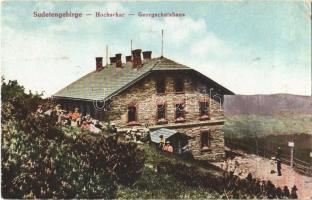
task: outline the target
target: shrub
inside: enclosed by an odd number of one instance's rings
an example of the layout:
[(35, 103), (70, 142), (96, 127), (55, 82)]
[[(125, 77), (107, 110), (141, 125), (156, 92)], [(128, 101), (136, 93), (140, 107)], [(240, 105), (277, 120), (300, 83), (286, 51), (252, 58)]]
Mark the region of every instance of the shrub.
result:
[(72, 134), (68, 133), (64, 127), (56, 126), (56, 117), (52, 112), (52, 116), (41, 116), (33, 113), (37, 107), (38, 103), (44, 104), (47, 108), (53, 106), (52, 102), (46, 100), (42, 100), (39, 95), (27, 94), (24, 93), (24, 88), (18, 85), (16, 81), (7, 83), (2, 82), (2, 114), (4, 117), (1, 122), (2, 130), (2, 194), (4, 198), (115, 198), (117, 187), (116, 183), (121, 183), (125, 185), (133, 184), (138, 179), (141, 174), (145, 159), (143, 151), (139, 150), (135, 144), (121, 143), (114, 138), (106, 138), (103, 136), (93, 136), (85, 134), (78, 129), (69, 129)]
[[(113, 198), (115, 194), (116, 186), (107, 169), (105, 163), (93, 158), (90, 154), (88, 146), (85, 146), (78, 151), (74, 151), (75, 146), (79, 140), (64, 136), (58, 129), (49, 127), (44, 118), (36, 118), (32, 119), (27, 119), (24, 128), (29, 131), (21, 130), (13, 122), (6, 124), (6, 131), (3, 131), (2, 146), (2, 187), (3, 197), (8, 198)], [(94, 164), (98, 162), (103, 164), (101, 168)], [(101, 154), (103, 158), (105, 153), (98, 150), (98, 154)]]
[[(249, 173), (246, 178), (242, 179), (235, 175), (231, 172), (218, 177), (214, 175), (206, 173), (201, 172), (194, 167), (179, 163), (175, 164), (169, 161), (165, 161), (161, 162), (157, 165), (157, 170), (159, 173), (172, 174), (178, 179), (186, 183), (187, 185), (205, 188), (210, 188), (218, 192), (224, 196), (224, 198), (238, 199), (251, 198), (285, 198), (290, 196), (288, 189), (281, 190), (278, 186), (277, 189), (272, 182), (268, 181), (261, 181), (254, 179)], [(297, 197), (296, 194), (292, 196)], [(294, 191), (297, 189), (295, 187)]]
[(120, 184), (127, 186), (134, 184), (138, 179), (141, 175), (143, 171), (145, 160), (145, 155), (143, 150), (139, 149), (135, 143), (129, 142), (120, 142), (112, 136), (108, 138), (104, 144), (107, 151), (107, 163), (109, 171), (115, 180)]

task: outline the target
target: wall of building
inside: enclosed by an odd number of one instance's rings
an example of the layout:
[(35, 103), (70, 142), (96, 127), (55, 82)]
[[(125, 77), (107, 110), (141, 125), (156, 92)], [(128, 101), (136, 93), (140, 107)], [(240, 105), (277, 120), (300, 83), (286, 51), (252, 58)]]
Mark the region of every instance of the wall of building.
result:
[[(198, 81), (189, 74), (167, 74), (169, 75), (160, 74), (158, 75), (151, 75), (140, 81), (125, 91), (113, 98), (110, 105), (110, 109), (107, 114), (109, 120), (116, 123), (121, 126), (127, 126), (128, 120), (127, 112), (128, 106), (134, 104), (137, 109), (137, 121), (144, 125), (152, 126), (157, 124), (157, 103), (161, 102), (165, 102), (166, 108), (166, 118), (169, 124), (175, 123), (175, 102), (182, 100), (185, 100), (185, 116), (186, 122), (200, 121), (199, 104), (199, 99), (208, 98), (209, 94), (204, 94), (199, 91), (204, 84)], [(216, 119), (223, 119), (223, 112), (218, 101), (212, 99), (211, 101), (210, 116), (211, 120)], [(166, 80), (166, 95), (158, 95), (156, 92), (156, 79), (160, 76)], [(174, 79), (178, 77), (182, 78), (185, 82), (185, 92), (182, 94), (176, 94), (174, 91)]]
[[(112, 99), (112, 103), (110, 105), (110, 110), (106, 113), (110, 121), (115, 123), (120, 127), (129, 127), (128, 122), (128, 105), (135, 105), (137, 109), (137, 122), (139, 122), (141, 126), (145, 126), (151, 128), (155, 126), (166, 127), (174, 124), (177, 125), (174, 129), (193, 137), (189, 141), (189, 146), (195, 159), (210, 160), (218, 160), (224, 158), (224, 135), (222, 129), (223, 121), (223, 111), (218, 101), (211, 99), (210, 115), (210, 119), (206, 120), (200, 120), (199, 103), (201, 99), (209, 97), (209, 92), (204, 93), (202, 92), (203, 88), (209, 91), (210, 86), (197, 80), (190, 74), (185, 73), (181, 74), (167, 74), (153, 74), (140, 81), (128, 89)], [(175, 123), (175, 102), (179, 101), (184, 99), (186, 107), (185, 117), (186, 121), (182, 123)], [(168, 122), (167, 124), (157, 125), (157, 102), (165, 102), (166, 108), (166, 118)], [(201, 146), (201, 131), (209, 131), (211, 135), (211, 145), (209, 149), (210, 150), (202, 151)], [(160, 77), (165, 78), (166, 84), (166, 95), (158, 95), (156, 91), (156, 80)], [(174, 80), (179, 77), (183, 79), (185, 84), (185, 90), (183, 94), (176, 94), (174, 90)], [(218, 125), (208, 123), (216, 120), (222, 120)], [(189, 126), (184, 126), (187, 124), (193, 124)]]
[[(188, 134), (187, 135), (192, 137), (193, 138), (189, 140), (189, 144), (188, 144), (195, 159), (204, 160), (211, 160), (215, 161), (218, 160), (222, 160), (225, 156), (224, 138), (224, 134), (221, 128), (222, 128), (222, 123), (215, 125), (201, 125), (199, 124), (195, 126), (191, 127), (183, 128), (185, 127), (177, 128), (174, 129), (180, 132)], [(210, 145), (209, 149), (205, 150), (202, 150), (201, 145), (201, 133), (203, 132), (207, 132), (207, 130), (210, 134)]]
[[(186, 134), (190, 136), (189, 145), (193, 155), (196, 159), (209, 160), (218, 160), (224, 158), (224, 135), (222, 131), (223, 119), (223, 111), (219, 102), (215, 99), (211, 99), (210, 108), (210, 119), (200, 120), (200, 114), (199, 101), (205, 98), (209, 101), (209, 89), (213, 87), (198, 79), (194, 75), (183, 72), (178, 73), (174, 72), (171, 73), (168, 72), (164, 73), (152, 74), (135, 84), (123, 92), (111, 99), (111, 102), (108, 107), (108, 111), (102, 112), (94, 108), (93, 102), (58, 100), (66, 110), (72, 110), (77, 106), (83, 114), (89, 113), (95, 118), (116, 123), (118, 127), (131, 127), (128, 123), (128, 105), (135, 105), (137, 109), (137, 118), (138, 126), (152, 128), (158, 126), (158, 128), (162, 127), (169, 128), (173, 125), (175, 130)], [(185, 102), (185, 122), (181, 123), (175, 122), (175, 104), (182, 100)], [(166, 110), (166, 119), (168, 123), (159, 125), (157, 122), (157, 105), (161, 102), (165, 102)], [(201, 147), (201, 133), (204, 131), (209, 131), (210, 135), (211, 144), (208, 150), (203, 151)], [(166, 87), (166, 93), (162, 95), (157, 94), (156, 89), (156, 81), (159, 77), (164, 78)], [(184, 93), (180, 94), (175, 93), (174, 88), (174, 80), (177, 78), (184, 80)]]

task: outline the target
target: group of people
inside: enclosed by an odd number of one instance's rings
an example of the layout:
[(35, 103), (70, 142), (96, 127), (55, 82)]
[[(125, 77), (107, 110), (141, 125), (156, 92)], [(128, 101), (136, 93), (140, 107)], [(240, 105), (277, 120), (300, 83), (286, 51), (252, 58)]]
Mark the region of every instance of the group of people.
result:
[(60, 104), (59, 104), (54, 107), (53, 105), (49, 106), (48, 110), (44, 111), (42, 105), (38, 105), (37, 109), (36, 114), (40, 116), (46, 116), (44, 115), (51, 116), (53, 112), (54, 113), (56, 114), (57, 118), (57, 124), (69, 125), (70, 126), (79, 127), (84, 130), (88, 130), (95, 133), (100, 133), (103, 127), (98, 120), (93, 119), (89, 113), (84, 116), (80, 113), (78, 108), (75, 108), (74, 111), (67, 111), (63, 109), (62, 109)]
[(172, 145), (171, 145), (169, 140), (165, 141), (165, 139), (163, 135), (158, 136), (160, 137), (160, 139), (159, 148), (166, 152), (173, 153), (173, 149)]

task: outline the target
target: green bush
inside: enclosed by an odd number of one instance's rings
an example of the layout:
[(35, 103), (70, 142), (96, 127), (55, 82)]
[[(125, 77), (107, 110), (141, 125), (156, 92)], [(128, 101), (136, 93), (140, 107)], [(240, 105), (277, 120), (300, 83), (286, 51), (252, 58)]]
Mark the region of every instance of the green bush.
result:
[(103, 136), (93, 136), (78, 129), (73, 129), (60, 126), (56, 126), (56, 117), (54, 112), (51, 116), (41, 116), (34, 113), (39, 102), (46, 108), (53, 106), (53, 103), (46, 100), (42, 100), (39, 95), (25, 94), (23, 88), (14, 82), (7, 83), (2, 82), (2, 114), (4, 117), (1, 122), (2, 130), (2, 196), (5, 198), (113, 198), (116, 196), (117, 184), (131, 185), (138, 179), (142, 172), (145, 159), (143, 151), (139, 150), (135, 144), (123, 143), (119, 142), (114, 138), (106, 138)]
[(271, 199), (276, 198), (289, 198), (289, 191), (288, 193), (284, 191), (280, 188), (275, 186), (272, 182), (268, 181), (260, 181), (256, 179), (252, 178), (250, 173), (246, 178), (242, 179), (232, 173), (224, 173), (224, 175), (219, 177), (206, 173), (200, 171), (194, 167), (190, 167), (184, 164), (179, 163), (175, 164), (171, 162), (167, 161), (162, 161), (157, 166), (157, 171), (161, 174), (171, 174), (179, 180), (186, 183), (187, 185), (195, 187), (208, 188), (215, 190), (225, 198), (230, 199), (261, 198), (267, 198)]

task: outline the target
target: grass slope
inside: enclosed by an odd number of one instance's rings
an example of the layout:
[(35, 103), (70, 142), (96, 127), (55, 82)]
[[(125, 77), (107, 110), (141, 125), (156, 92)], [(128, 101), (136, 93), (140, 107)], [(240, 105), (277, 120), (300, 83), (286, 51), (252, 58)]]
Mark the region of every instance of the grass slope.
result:
[(192, 187), (188, 186), (175, 178), (174, 176), (166, 174), (161, 174), (157, 173), (156, 167), (157, 163), (164, 161), (169, 161), (174, 163), (178, 163), (180, 162), (189, 166), (196, 166), (199, 170), (204, 171), (210, 173), (219, 173), (215, 171), (215, 170), (203, 167), (199, 165), (195, 164), (190, 161), (186, 161), (173, 156), (167, 156), (162, 154), (155, 149), (151, 146), (145, 144), (141, 146), (144, 150), (146, 152), (147, 158), (143, 174), (141, 178), (131, 187), (127, 187), (119, 186), (117, 196), (117, 198), (128, 199), (128, 198), (133, 199), (139, 198), (148, 199), (188, 199), (190, 198), (195, 199), (202, 198), (213, 199), (217, 199), (221, 196), (216, 192), (212, 190), (196, 187)]

